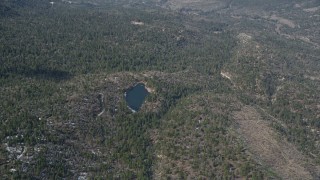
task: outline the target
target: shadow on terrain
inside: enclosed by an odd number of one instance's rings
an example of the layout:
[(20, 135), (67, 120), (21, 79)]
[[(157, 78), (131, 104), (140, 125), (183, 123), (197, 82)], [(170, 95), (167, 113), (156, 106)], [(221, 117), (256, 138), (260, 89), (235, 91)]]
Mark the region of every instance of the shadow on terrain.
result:
[(2, 4), (1, 2), (0, 5), (0, 18), (3, 17), (11, 17), (20, 15), (16, 12), (16, 11), (11, 8), (7, 6)]
[(16, 67), (12, 68), (8, 68), (5, 72), (0, 72), (0, 77), (6, 78), (7, 77), (11, 74), (12, 75), (21, 75), (26, 77), (35, 78), (41, 79), (58, 81), (67, 80), (71, 78), (73, 76), (69, 72), (60, 70), (45, 68), (47, 67), (38, 67), (34, 69), (29, 67)]

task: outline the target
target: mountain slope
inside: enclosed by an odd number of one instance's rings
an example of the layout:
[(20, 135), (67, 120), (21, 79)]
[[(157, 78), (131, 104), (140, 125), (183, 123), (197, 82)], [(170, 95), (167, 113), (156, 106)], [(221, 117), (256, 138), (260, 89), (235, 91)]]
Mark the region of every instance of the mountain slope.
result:
[[(0, 3), (0, 85), (0, 130), (0, 174), (5, 178), (29, 179), (70, 178), (102, 178), (137, 179), (190, 178), (219, 179), (223, 178), (276, 179), (319, 179), (320, 151), (320, 95), (319, 30), (318, 1), (261, 1), (245, 0), (233, 1), (181, 0), (153, 1), (110, 1), (96, 0), (52, 1), (29, 0), (25, 1), (5, 1)], [(128, 109), (123, 95), (126, 90), (141, 81), (152, 91), (139, 112), (133, 113)]]

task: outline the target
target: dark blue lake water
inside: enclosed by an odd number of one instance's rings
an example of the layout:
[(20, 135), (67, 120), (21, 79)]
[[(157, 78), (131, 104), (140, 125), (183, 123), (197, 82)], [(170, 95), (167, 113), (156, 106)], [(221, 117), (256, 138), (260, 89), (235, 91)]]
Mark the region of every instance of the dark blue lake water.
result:
[(144, 84), (140, 83), (127, 90), (126, 93), (125, 98), (128, 105), (131, 109), (135, 111), (139, 111), (140, 108), (144, 102), (145, 98), (149, 93), (146, 89)]

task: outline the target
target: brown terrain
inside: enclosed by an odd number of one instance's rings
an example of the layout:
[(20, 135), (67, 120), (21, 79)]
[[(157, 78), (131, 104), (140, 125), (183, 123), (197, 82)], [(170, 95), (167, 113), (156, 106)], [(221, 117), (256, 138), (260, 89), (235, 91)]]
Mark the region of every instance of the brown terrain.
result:
[(313, 164), (311, 159), (305, 157), (302, 153), (298, 151), (296, 147), (284, 139), (280, 138), (270, 127), (270, 122), (266, 122), (257, 111), (254, 107), (249, 106), (245, 106), (239, 111), (234, 112), (234, 118), (239, 126), (238, 125), (237, 131), (242, 137), (247, 145), (249, 150), (255, 155), (258, 160), (272, 168), (275, 172), (285, 179), (313, 179), (313, 174), (316, 178), (316, 174), (319, 175), (320, 171), (320, 167)]

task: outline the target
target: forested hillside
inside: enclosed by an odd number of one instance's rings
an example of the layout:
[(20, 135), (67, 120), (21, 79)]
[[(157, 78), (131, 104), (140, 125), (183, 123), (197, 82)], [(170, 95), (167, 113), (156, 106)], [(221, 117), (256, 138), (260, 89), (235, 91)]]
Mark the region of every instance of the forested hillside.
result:
[[(279, 1), (232, 0), (228, 1), (185, 1), (175, 0), (161, 1), (83, 0), (67, 1), (13, 0), (0, 2), (0, 172), (4, 179), (204, 179), (320, 179), (320, 173), (320, 70), (319, 3), (311, 0)], [(140, 110), (134, 114), (128, 107), (124, 97), (125, 92), (138, 83), (144, 83), (150, 92)]]

